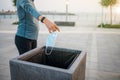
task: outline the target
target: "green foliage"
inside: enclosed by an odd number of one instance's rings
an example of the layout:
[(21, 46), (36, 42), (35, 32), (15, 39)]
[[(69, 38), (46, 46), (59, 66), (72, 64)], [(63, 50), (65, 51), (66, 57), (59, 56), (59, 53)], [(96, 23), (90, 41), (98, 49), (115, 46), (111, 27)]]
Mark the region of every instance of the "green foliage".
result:
[(115, 25), (108, 24), (104, 24), (102, 23), (98, 25), (99, 29), (102, 25), (102, 28), (120, 28), (120, 24), (113, 24)]
[(104, 27), (104, 23), (102, 23), (98, 25), (99, 29), (101, 27)]
[(101, 0), (100, 4), (105, 7), (112, 6), (116, 4), (117, 2), (117, 0)]
[(13, 5), (16, 6), (16, 0), (13, 0)]
[(100, 4), (105, 7), (108, 7), (109, 5), (108, 1), (109, 3), (109, 0), (101, 0)]
[(20, 23), (17, 21), (12, 23), (14, 25), (18, 25)]

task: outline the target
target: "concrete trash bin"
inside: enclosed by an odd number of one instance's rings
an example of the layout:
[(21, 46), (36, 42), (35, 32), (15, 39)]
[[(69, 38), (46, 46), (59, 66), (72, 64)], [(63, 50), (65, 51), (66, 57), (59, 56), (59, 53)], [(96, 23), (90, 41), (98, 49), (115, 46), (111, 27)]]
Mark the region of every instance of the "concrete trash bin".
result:
[[(78, 50), (69, 49), (61, 48), (54, 47), (51, 54), (50, 55), (46, 55), (45, 52), (45, 48), (47, 47), (43, 47), (41, 48), (37, 48), (27, 52), (24, 54), (10, 60), (10, 64), (11, 80), (85, 80), (85, 74), (86, 58), (86, 53)], [(48, 53), (51, 49), (51, 47), (50, 47), (47, 49)]]

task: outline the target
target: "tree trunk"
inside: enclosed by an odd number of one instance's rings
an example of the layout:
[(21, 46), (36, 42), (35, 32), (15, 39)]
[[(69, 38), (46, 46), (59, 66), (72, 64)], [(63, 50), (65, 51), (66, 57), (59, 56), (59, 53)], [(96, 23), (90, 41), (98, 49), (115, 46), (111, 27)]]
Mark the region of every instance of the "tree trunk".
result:
[(101, 24), (101, 29), (103, 26), (103, 6), (102, 8), (102, 13)]
[(112, 25), (112, 6), (110, 4), (110, 25)]

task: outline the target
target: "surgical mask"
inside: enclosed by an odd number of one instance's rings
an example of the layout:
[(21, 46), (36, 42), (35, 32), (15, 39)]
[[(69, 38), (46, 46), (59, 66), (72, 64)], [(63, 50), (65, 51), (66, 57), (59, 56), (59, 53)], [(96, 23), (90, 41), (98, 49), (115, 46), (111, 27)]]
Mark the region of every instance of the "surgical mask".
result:
[[(46, 55), (50, 55), (52, 51), (54, 46), (55, 46), (56, 36), (57, 38), (57, 32), (53, 32), (51, 33), (50, 33), (46, 41), (46, 48), (45, 53)], [(47, 50), (48, 47), (52, 47), (50, 51), (48, 53)]]

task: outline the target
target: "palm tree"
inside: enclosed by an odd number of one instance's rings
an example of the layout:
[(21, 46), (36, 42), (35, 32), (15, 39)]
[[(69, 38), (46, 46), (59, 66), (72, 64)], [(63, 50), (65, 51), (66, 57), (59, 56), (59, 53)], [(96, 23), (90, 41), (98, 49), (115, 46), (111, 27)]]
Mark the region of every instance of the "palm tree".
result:
[(101, 0), (100, 4), (104, 7), (110, 7), (110, 23), (112, 26), (112, 8), (117, 2), (117, 0)]

